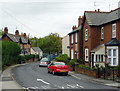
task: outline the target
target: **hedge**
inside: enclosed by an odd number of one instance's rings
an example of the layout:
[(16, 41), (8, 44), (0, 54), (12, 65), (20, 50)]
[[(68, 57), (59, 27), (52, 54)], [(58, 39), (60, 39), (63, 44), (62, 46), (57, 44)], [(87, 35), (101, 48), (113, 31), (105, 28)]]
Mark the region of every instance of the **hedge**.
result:
[(7, 66), (14, 64), (16, 64), (18, 62), (18, 58), (20, 57), (18, 57), (21, 52), (21, 50), (18, 44), (14, 42), (8, 41), (0, 41), (0, 45), (2, 45), (2, 47), (0, 47), (1, 48), (3, 49), (1, 49), (0, 50), (2, 50), (2, 67)]

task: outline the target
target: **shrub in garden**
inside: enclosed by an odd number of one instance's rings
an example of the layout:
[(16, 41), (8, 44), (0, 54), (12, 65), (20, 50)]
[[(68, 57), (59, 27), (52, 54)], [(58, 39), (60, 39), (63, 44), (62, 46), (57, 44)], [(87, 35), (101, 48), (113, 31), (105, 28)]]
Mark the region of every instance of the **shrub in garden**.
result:
[(0, 41), (0, 44), (2, 44), (2, 66), (5, 67), (3, 66), (8, 66), (14, 64), (16, 64), (18, 61), (19, 55), (21, 52), (21, 50), (18, 44), (14, 42), (8, 41)]
[(78, 62), (77, 59), (71, 59), (68, 64), (70, 65), (68, 66), (74, 67), (76, 65), (74, 64)]
[(55, 58), (56, 61), (65, 62), (67, 65), (70, 59), (70, 57), (66, 54), (61, 54)]

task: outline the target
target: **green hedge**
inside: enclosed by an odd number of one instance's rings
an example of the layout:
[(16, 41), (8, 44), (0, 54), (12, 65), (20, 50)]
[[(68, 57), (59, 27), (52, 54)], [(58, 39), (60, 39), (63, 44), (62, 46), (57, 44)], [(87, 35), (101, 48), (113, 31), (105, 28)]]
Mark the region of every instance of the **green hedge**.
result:
[(3, 49), (1, 49), (0, 50), (2, 50), (2, 67), (7, 66), (14, 64), (16, 64), (18, 61), (19, 55), (21, 52), (21, 50), (18, 44), (14, 42), (8, 41), (0, 41), (0, 45), (2, 45), (2, 47), (0, 47), (1, 48)]
[(61, 54), (55, 58), (55, 61), (65, 62), (67, 65), (69, 63), (70, 57), (66, 54)]
[(29, 60), (35, 58), (35, 55), (33, 54), (29, 54), (31, 55), (19, 55), (19, 60), (24, 61), (22, 62), (26, 62), (26, 60)]

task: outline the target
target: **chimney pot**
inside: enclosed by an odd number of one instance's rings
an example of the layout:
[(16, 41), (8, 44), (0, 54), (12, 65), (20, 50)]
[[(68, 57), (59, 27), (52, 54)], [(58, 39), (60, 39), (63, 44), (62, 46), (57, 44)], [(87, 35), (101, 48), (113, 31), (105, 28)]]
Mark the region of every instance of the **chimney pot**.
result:
[(26, 33), (24, 33), (24, 38), (26, 38)]
[(4, 29), (4, 33), (7, 34), (8, 34), (8, 28), (6, 26)]
[(20, 31), (16, 30), (15, 35), (19, 36), (19, 32)]
[(100, 12), (100, 9), (98, 9), (98, 12)]

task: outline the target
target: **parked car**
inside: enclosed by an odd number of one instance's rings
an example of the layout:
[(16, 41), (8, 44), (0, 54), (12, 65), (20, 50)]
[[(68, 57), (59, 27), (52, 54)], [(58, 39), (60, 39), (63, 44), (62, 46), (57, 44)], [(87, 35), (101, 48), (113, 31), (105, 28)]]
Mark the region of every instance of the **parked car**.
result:
[(48, 66), (48, 73), (52, 73), (54, 75), (58, 73), (62, 73), (63, 74), (68, 75), (69, 68), (68, 65), (67, 65), (63, 62), (53, 62), (55, 61), (51, 62)]
[(39, 67), (44, 66), (46, 66), (47, 68), (48, 64), (48, 59), (47, 58), (43, 58), (40, 60)]

